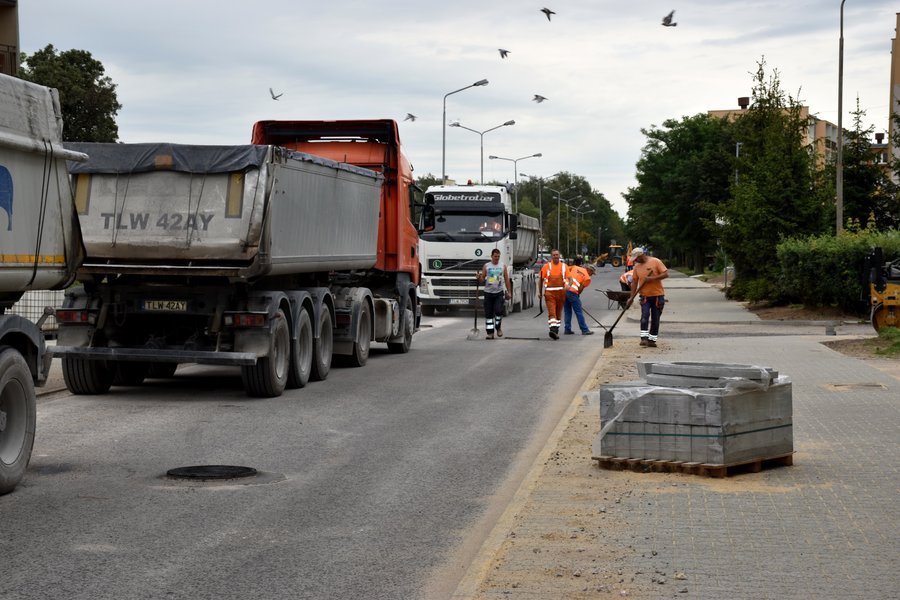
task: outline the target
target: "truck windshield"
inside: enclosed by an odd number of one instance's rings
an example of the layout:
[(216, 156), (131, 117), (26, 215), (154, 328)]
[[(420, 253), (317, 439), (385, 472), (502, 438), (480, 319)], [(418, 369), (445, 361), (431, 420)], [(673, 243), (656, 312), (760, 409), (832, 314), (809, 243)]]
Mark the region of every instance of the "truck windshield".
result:
[(460, 242), (481, 241), (485, 239), (498, 239), (504, 236), (502, 215), (476, 214), (466, 214), (447, 212), (438, 214), (434, 230), (420, 234), (423, 239), (434, 241), (455, 241)]

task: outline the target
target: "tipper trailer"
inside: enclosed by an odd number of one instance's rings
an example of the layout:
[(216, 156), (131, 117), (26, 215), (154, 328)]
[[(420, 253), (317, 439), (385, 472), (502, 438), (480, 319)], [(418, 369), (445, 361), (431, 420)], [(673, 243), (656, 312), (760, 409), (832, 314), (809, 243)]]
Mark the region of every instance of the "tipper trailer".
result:
[[(69, 165), (75, 182), (75, 200), (87, 255), (77, 277), (84, 287), (71, 289), (58, 315), (59, 339), (53, 354), (61, 356), (66, 385), (74, 394), (106, 393), (112, 384), (138, 385), (148, 374), (171, 375), (178, 363), (239, 365), (245, 390), (251, 396), (274, 396), (328, 376), (334, 354), (356, 367), (366, 364), (371, 342), (385, 342), (393, 353), (408, 353), (418, 321), (418, 269), (402, 269), (405, 245), (415, 249), (418, 229), (412, 222), (411, 168), (402, 154), (395, 121), (292, 122), (294, 137), (327, 138), (315, 154), (266, 137), (263, 124), (254, 126), (254, 144), (241, 146), (191, 146), (168, 144), (72, 144), (70, 148), (91, 154), (89, 162)], [(372, 162), (361, 166), (325, 157), (325, 149), (346, 147), (346, 157), (363, 150)]]

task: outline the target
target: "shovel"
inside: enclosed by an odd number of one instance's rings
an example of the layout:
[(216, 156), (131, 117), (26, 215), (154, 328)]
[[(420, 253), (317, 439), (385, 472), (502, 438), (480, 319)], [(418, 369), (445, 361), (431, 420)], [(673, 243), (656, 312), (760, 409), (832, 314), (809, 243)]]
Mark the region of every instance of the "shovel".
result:
[(532, 318), (536, 318), (540, 316), (543, 312), (543, 302), (542, 304), (543, 293), (539, 293), (539, 312)]
[[(626, 304), (626, 306), (621, 312), (613, 324), (606, 332), (604, 336), (604, 348), (609, 348), (613, 346), (613, 330), (627, 310), (630, 308), (630, 304)], [(635, 294), (635, 299), (638, 295), (641, 287), (643, 283), (642, 281), (640, 286), (639, 285)]]
[(470, 331), (466, 338), (467, 340), (472, 341), (477, 341), (483, 339), (482, 332), (477, 328), (479, 298), (478, 298), (480, 287), (478, 283), (478, 279), (476, 277), (476, 292), (474, 300), (475, 302), (474, 323), (473, 327)]

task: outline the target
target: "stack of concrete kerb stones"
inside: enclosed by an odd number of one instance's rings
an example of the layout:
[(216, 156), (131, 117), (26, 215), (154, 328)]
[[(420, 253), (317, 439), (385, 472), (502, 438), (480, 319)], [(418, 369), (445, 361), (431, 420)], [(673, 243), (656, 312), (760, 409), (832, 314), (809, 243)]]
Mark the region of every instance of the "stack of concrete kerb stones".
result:
[(601, 429), (593, 445), (593, 456), (601, 468), (643, 471), (673, 471), (722, 477), (745, 471), (756, 472), (767, 466), (792, 464), (793, 446), (792, 413), (792, 387), (789, 379), (768, 367), (710, 362), (639, 362), (638, 367), (642, 380), (601, 386), (599, 390)]

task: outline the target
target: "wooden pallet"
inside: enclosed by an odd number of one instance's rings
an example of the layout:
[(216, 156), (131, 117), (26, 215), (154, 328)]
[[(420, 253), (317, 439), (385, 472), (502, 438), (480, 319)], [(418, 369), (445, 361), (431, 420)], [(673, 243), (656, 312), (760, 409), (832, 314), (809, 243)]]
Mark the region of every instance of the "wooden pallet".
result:
[(793, 452), (789, 453), (727, 464), (713, 464), (693, 462), (627, 458), (607, 456), (593, 457), (597, 461), (600, 468), (610, 470), (628, 470), (636, 472), (673, 472), (720, 478), (746, 472), (759, 472), (763, 469), (778, 466), (791, 466), (793, 462)]

